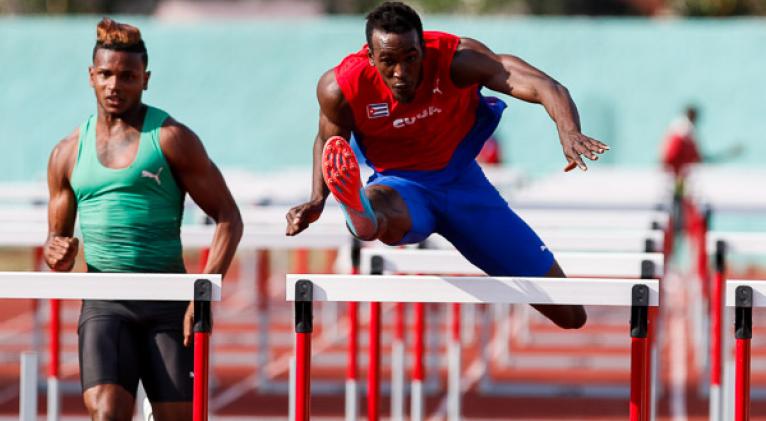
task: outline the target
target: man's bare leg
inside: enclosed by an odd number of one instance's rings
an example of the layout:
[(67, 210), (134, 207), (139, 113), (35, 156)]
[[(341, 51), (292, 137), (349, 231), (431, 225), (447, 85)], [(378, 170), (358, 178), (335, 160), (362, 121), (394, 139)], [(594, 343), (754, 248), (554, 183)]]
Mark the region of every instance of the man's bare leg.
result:
[(411, 228), (411, 223), (406, 204), (399, 194), (391, 187), (380, 185), (371, 186), (366, 189), (362, 185), (358, 163), (349, 144), (342, 137), (334, 137), (327, 141), (323, 151), (322, 164), (323, 176), (328, 187), (345, 214), (348, 227), (355, 236), (363, 240), (372, 240), (379, 239), (387, 244), (397, 244)]
[[(565, 329), (578, 329), (584, 326), (587, 320), (587, 315), (582, 305), (531, 305), (546, 317), (558, 326)], [(562, 278), (566, 277), (563, 271), (555, 260), (545, 277)]]
[(132, 394), (119, 385), (115, 384), (102, 384), (88, 388), (83, 394), (83, 400), (92, 421), (131, 421), (133, 410), (133, 406), (135, 399)]

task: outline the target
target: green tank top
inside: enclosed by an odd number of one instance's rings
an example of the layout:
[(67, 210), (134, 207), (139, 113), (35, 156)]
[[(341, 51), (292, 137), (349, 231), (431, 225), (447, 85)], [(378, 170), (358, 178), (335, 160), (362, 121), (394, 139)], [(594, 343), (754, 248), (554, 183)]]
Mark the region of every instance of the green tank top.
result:
[(99, 161), (96, 146), (96, 115), (91, 116), (80, 128), (78, 156), (71, 178), (71, 185), (76, 198), (88, 270), (92, 272), (127, 272), (184, 273), (180, 233), (183, 209), (184, 194), (176, 183), (159, 145), (160, 129), (168, 114), (161, 110), (151, 107), (147, 107), (136, 157), (128, 167), (117, 169), (107, 168)]

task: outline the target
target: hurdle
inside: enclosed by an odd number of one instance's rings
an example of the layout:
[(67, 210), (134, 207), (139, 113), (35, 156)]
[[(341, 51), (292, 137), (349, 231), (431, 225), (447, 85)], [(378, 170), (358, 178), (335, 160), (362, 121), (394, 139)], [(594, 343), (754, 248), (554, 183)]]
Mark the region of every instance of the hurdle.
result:
[[(273, 248), (291, 249), (308, 248), (331, 248), (335, 249), (352, 244), (352, 237), (345, 230), (326, 229), (320, 225), (297, 237), (285, 237), (282, 224), (278, 227), (273, 226), (247, 226), (238, 250), (243, 251), (253, 250), (257, 251)], [(48, 216), (41, 207), (40, 212), (26, 213), (30, 221), (23, 223), (10, 223), (0, 222), (0, 230), (4, 233), (0, 238), (0, 247), (16, 247), (34, 249), (36, 257), (36, 268), (43, 265), (41, 245), (45, 240), (48, 229), (44, 221)], [(59, 320), (56, 300), (52, 300), (50, 308), (49, 351), (48, 400), (48, 421), (59, 420), (61, 392), (59, 384), (59, 360), (60, 350), (58, 346), (60, 333), (58, 328)], [(212, 225), (184, 225), (181, 229), (181, 238), (184, 249), (201, 249), (200, 272), (204, 268), (205, 254), (212, 240), (216, 227)], [(264, 369), (270, 358), (268, 348), (268, 329), (258, 329), (258, 353), (256, 357), (257, 383), (265, 390), (270, 390), (272, 384)], [(260, 261), (256, 282), (260, 287), (260, 296), (258, 304), (259, 326), (269, 326), (269, 315), (266, 300), (267, 291), (266, 280), (263, 273), (265, 257), (259, 253), (258, 257)], [(25, 213), (24, 208), (13, 207), (0, 210), (0, 216), (4, 211), (21, 219)], [(35, 329), (36, 336), (39, 329)]]
[[(611, 229), (604, 231), (597, 231), (582, 229), (569, 229), (561, 230), (549, 228), (536, 230), (539, 237), (543, 239), (547, 247), (553, 250), (629, 252), (663, 252), (666, 233), (660, 229)], [(440, 235), (431, 235), (426, 241), (429, 248), (448, 249), (455, 247)]]
[(734, 335), (736, 343), (734, 407), (734, 420), (739, 421), (746, 421), (750, 419), (750, 384), (752, 324), (752, 309), (758, 307), (766, 307), (766, 280), (749, 281), (741, 280), (729, 280), (726, 284), (726, 291), (725, 306), (735, 308), (735, 330)]
[[(194, 335), (194, 372), (193, 421), (206, 421), (208, 417), (208, 370), (209, 338), (212, 332), (212, 323), (210, 317), (210, 301), (219, 301), (221, 297), (221, 276), (216, 274), (125, 274), (103, 273), (54, 273), (24, 272), (0, 272), (0, 298), (47, 299), (136, 300), (193, 301), (195, 310)], [(22, 421), (37, 420), (36, 408), (33, 404), (21, 401), (20, 406), (25, 417)]]
[[(257, 252), (270, 249), (298, 250), (307, 249), (336, 249), (348, 246), (353, 246), (353, 238), (347, 231), (321, 225), (306, 231), (295, 237), (285, 237), (283, 225), (263, 225), (254, 223), (249, 225), (245, 225), (242, 237), (238, 246), (238, 252), (253, 251)], [(202, 249), (210, 245), (216, 227), (212, 225), (191, 225), (182, 227), (181, 234), (182, 243), (185, 249)], [(278, 388), (270, 382), (264, 368), (270, 360), (269, 350), (268, 329), (258, 329), (258, 335), (257, 375), (257, 381), (261, 389), (265, 391)], [(259, 295), (258, 302), (258, 320), (259, 326), (268, 326), (270, 322), (267, 299), (269, 294), (264, 272), (267, 257), (258, 253), (259, 266), (256, 282)]]
[[(762, 213), (766, 207), (766, 199), (762, 195), (752, 194), (742, 194), (742, 192), (757, 191), (766, 179), (766, 171), (759, 168), (740, 168), (732, 166), (725, 166), (700, 164), (693, 167), (687, 179), (690, 193), (700, 202), (710, 206), (717, 213), (750, 213), (755, 214)], [(737, 185), (738, 189), (732, 189), (731, 185)]]
[(727, 406), (726, 389), (722, 385), (726, 376), (726, 358), (728, 354), (723, 351), (727, 349), (725, 343), (727, 338), (724, 308), (735, 306), (729, 302), (729, 288), (738, 281), (726, 280), (727, 259), (730, 253), (761, 255), (766, 255), (766, 233), (742, 232), (710, 231), (707, 240), (707, 249), (709, 254), (715, 254), (715, 271), (711, 291), (710, 332), (711, 342), (710, 351), (710, 420), (721, 420), (726, 419), (726, 414), (731, 412)]
[[(647, 419), (645, 384), (648, 380), (644, 366), (648, 363), (647, 324), (648, 308), (659, 306), (659, 284), (658, 280), (566, 278), (453, 277), (425, 276), (343, 275), (313, 275), (301, 274), (286, 276), (286, 300), (295, 302), (296, 357), (297, 363), (295, 394), (295, 408), (296, 420), (303, 421), (309, 420), (311, 334), (313, 330), (312, 303), (316, 301), (350, 301), (472, 303), (567, 304), (631, 306), (631, 389), (629, 409), (630, 419), (635, 421)], [(377, 412), (368, 412), (368, 420), (378, 421)]]
[[(630, 209), (620, 210), (598, 209), (593, 210), (560, 208), (550, 209), (527, 208), (514, 206), (514, 211), (530, 225), (535, 228), (628, 228), (659, 229), (667, 226), (669, 217), (668, 212), (652, 209)], [(281, 227), (289, 208), (282, 206), (268, 205), (270, 206), (244, 206), (240, 209), (244, 225), (265, 226), (274, 225), (277, 221)], [(346, 224), (344, 216), (338, 207), (328, 205), (320, 219), (311, 225), (312, 229), (318, 227), (327, 228), (344, 229)], [(204, 222), (205, 216), (198, 222)]]
[[(44, 270), (43, 251), (42, 245), (48, 232), (47, 223), (47, 209), (43, 206), (35, 205), (24, 207), (13, 206), (9, 207), (0, 207), (0, 230), (3, 234), (0, 238), (0, 247), (20, 247), (33, 249), (33, 270), (37, 271)], [(50, 318), (48, 336), (50, 345), (48, 350), (47, 407), (50, 408), (47, 413), (47, 421), (58, 421), (60, 412), (60, 353), (58, 329), (60, 321), (60, 302), (56, 299), (48, 299)], [(38, 300), (34, 300), (34, 322), (33, 335), (34, 348), (37, 353), (42, 343), (40, 327), (40, 308)]]
[[(509, 201), (514, 209), (523, 208), (552, 209), (609, 210), (669, 210), (666, 205), (671, 203), (672, 191), (672, 177), (667, 173), (653, 169), (623, 169), (616, 167), (598, 166), (591, 168), (586, 172), (555, 173), (529, 184), (510, 195)], [(587, 196), (580, 193), (584, 191), (588, 191)]]
[[(481, 276), (485, 273), (469, 262), (456, 250), (364, 249), (362, 253), (362, 273), (403, 274), (453, 274)], [(562, 252), (556, 254), (557, 260), (566, 273), (576, 276), (584, 276), (624, 278), (628, 277), (649, 279), (662, 277), (664, 270), (664, 256), (660, 253), (600, 253)], [(453, 304), (450, 323), (450, 340), (448, 344), (448, 420), (460, 420), (460, 396), (461, 392), (460, 375), (461, 366), (460, 361), (459, 320), (460, 308), (459, 304)], [(413, 375), (412, 394), (412, 402), (422, 406), (422, 372), (420, 377)], [(647, 383), (649, 411), (652, 415), (656, 409), (654, 404), (656, 388)], [(491, 380), (488, 370), (484, 370), (482, 381), (486, 388), (492, 388), (498, 385)], [(416, 372), (418, 365), (422, 371), (422, 349), (415, 349)], [(650, 367), (656, 370), (657, 350), (652, 346)], [(395, 366), (392, 361), (392, 377), (403, 375), (403, 366)], [(392, 418), (402, 417), (401, 408), (392, 405)], [(417, 322), (415, 338), (422, 338), (421, 324)], [(485, 367), (489, 367), (489, 357), (484, 351), (481, 355)], [(392, 397), (403, 394), (403, 389), (397, 389), (392, 387)], [(399, 351), (395, 348), (391, 350), (394, 356)], [(657, 379), (656, 371), (653, 371), (652, 379)], [(421, 419), (413, 414), (412, 420)], [(402, 355), (391, 361), (403, 359)], [(481, 348), (488, 349), (486, 342)]]

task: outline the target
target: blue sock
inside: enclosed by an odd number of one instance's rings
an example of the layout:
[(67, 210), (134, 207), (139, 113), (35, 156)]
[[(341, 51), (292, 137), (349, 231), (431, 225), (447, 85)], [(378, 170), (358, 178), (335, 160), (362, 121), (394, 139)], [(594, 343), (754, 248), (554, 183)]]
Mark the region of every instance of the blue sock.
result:
[[(377, 225), (377, 217), (370, 203), (368, 198), (366, 196), (364, 188), (361, 188), (359, 191), (360, 200), (363, 206), (364, 210), (363, 216), (371, 221), (372, 224)], [(358, 236), (358, 234), (355, 228), (351, 218), (348, 210), (345, 205), (340, 202), (338, 202), (343, 213), (348, 227), (352, 231), (353, 235)], [(358, 213), (352, 209), (351, 212)]]

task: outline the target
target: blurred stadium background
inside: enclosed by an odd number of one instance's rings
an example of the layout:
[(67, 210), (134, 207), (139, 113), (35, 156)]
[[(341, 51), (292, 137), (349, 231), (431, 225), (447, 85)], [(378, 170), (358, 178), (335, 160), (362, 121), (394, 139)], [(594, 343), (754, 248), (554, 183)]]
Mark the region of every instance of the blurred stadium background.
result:
[[(164, 109), (197, 132), (244, 206), (263, 204), (290, 205), (308, 196), (311, 147), (317, 124), (316, 82), (319, 75), (364, 43), (363, 14), (379, 2), (372, 0), (242, 0), (238, 1), (118, 0), (0, 0), (0, 203), (4, 209), (41, 211), (47, 158), (54, 144), (96, 110), (87, 77), (97, 21), (105, 14), (140, 27), (149, 51), (150, 86), (143, 101)], [(480, 39), (495, 51), (519, 55), (566, 85), (579, 108), (584, 132), (611, 145), (612, 150), (592, 166), (594, 178), (572, 185), (576, 195), (587, 196), (625, 179), (611, 174), (630, 175), (636, 184), (657, 182), (669, 211), (673, 186), (661, 173), (660, 152), (670, 124), (691, 104), (701, 110), (695, 138), (704, 154), (711, 156), (738, 146), (745, 152), (699, 170), (683, 215), (692, 220), (717, 196), (712, 187), (738, 197), (763, 196), (766, 120), (763, 116), (763, 80), (766, 73), (766, 0), (421, 0), (407, 2), (423, 13), (424, 27)], [(288, 398), (282, 389), (268, 389), (254, 377), (258, 299), (249, 295), (253, 276), (266, 276), (271, 288), (273, 354), (270, 381), (287, 379), (285, 356), (290, 352), (290, 308), (282, 300), (284, 272), (347, 270), (347, 263), (335, 261), (337, 251), (273, 251), (270, 255), (241, 253), (227, 281), (234, 293), (218, 309), (218, 340), (214, 362), (213, 408), (217, 415), (286, 419)], [(541, 107), (512, 100), (496, 136), (502, 148), (503, 168), (511, 173), (505, 194), (540, 189), (556, 178), (564, 163), (554, 126)], [(626, 382), (625, 358), (598, 357), (598, 344), (614, 343), (613, 314), (595, 309), (595, 324), (587, 334), (593, 342), (582, 347), (585, 357), (566, 359), (577, 336), (540, 327), (538, 348), (513, 335), (510, 346), (523, 355), (544, 352), (553, 359), (531, 363), (560, 368), (537, 373), (540, 381), (576, 380), (583, 372), (599, 381)], [(466, 396), (465, 419), (627, 419), (625, 399), (586, 399), (576, 393), (551, 396), (486, 397), (474, 390)], [(17, 301), (0, 312), (0, 413), (12, 418), (18, 409), (18, 352), (32, 347), (42, 351), (46, 341), (37, 330), (46, 325), (47, 306)], [(698, 338), (689, 338), (689, 375), (685, 385), (684, 411), (675, 410), (667, 386), (659, 397), (658, 419), (708, 419), (707, 364)], [(64, 305), (63, 376), (70, 384), (65, 390), (64, 415), (83, 418), (83, 409), (78, 396), (75, 325), (78, 305), (74, 301)], [(681, 236), (667, 271), (690, 285), (711, 276), (697, 265), (695, 229), (688, 227), (689, 237)], [(709, 229), (766, 230), (765, 208), (754, 207), (747, 214), (715, 212)], [(35, 270), (33, 248), (7, 246), (0, 248), (0, 270)], [(328, 368), (319, 377), (342, 379), (342, 364), (331, 359), (343, 350), (343, 336), (328, 326)], [(733, 276), (764, 277), (762, 256), (734, 256)], [(342, 394), (315, 397), (315, 414), (339, 419), (342, 414)], [(427, 402), (431, 419), (439, 419), (441, 397), (438, 386)], [(513, 378), (537, 375), (504, 366), (495, 375)], [(693, 319), (691, 301), (705, 294), (697, 291), (679, 302), (691, 308), (677, 317)], [(755, 401), (754, 419), (765, 419), (766, 400)], [(479, 352), (480, 343), (467, 341), (466, 361)], [(607, 190), (629, 195), (635, 185), (614, 185)], [(432, 321), (434, 332), (447, 316), (435, 308)], [(193, 250), (187, 251), (188, 268), (197, 268), (199, 255)], [(667, 343), (660, 352), (668, 368), (672, 350)], [(662, 372), (660, 384), (671, 384), (671, 373)], [(614, 352), (622, 356), (627, 348), (619, 344)], [(766, 375), (754, 378), (766, 385)]]

